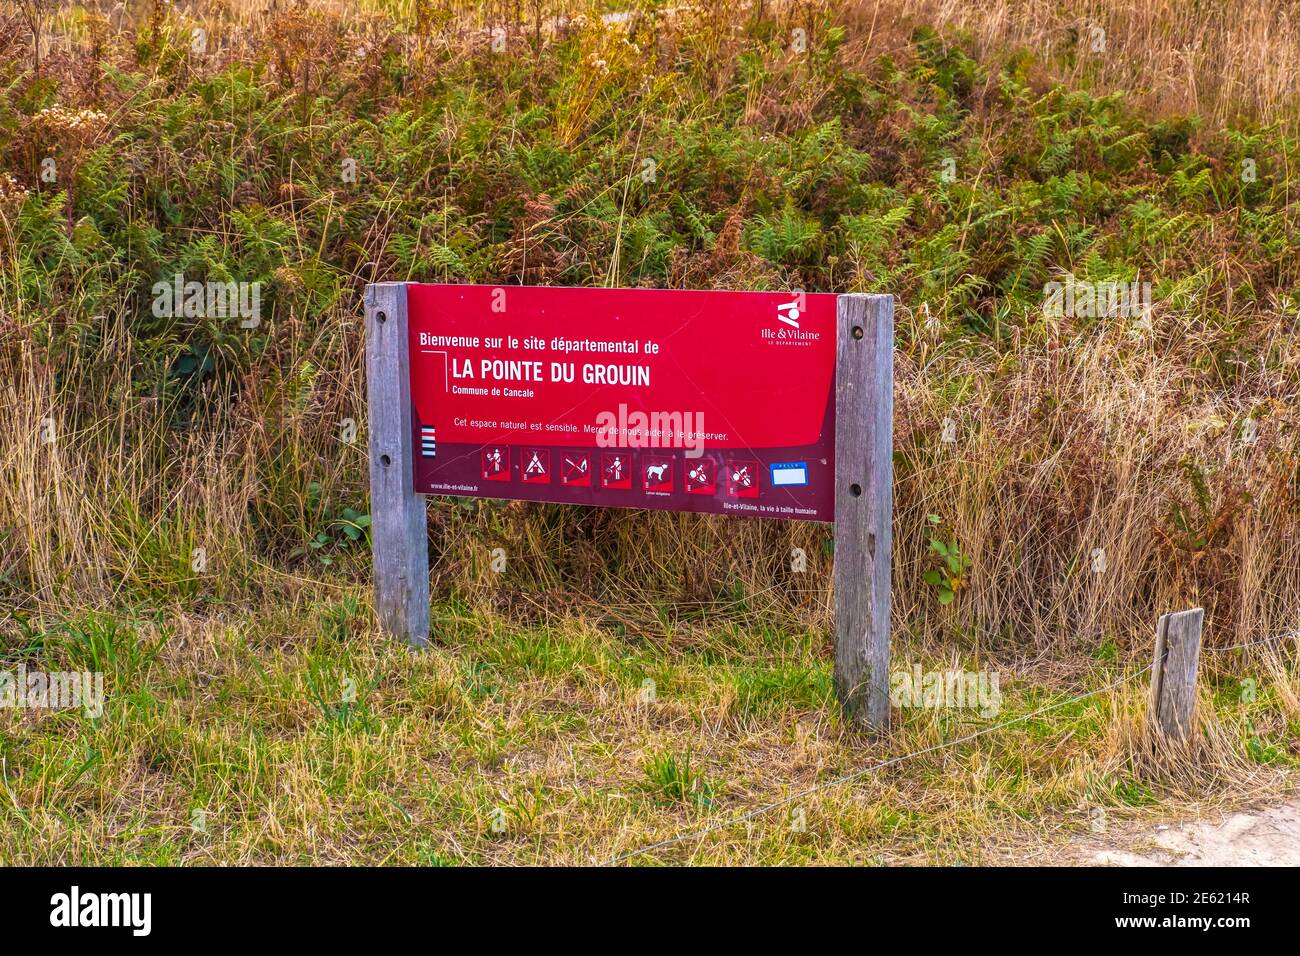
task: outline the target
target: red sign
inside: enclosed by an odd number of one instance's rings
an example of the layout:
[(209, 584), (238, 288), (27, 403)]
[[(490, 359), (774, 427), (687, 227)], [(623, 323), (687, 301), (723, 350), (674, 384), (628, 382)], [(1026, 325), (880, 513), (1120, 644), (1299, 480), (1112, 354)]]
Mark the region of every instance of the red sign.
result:
[(409, 284), (407, 288), (415, 489), (417, 493), (455, 495), (828, 521), (833, 517), (835, 294)]

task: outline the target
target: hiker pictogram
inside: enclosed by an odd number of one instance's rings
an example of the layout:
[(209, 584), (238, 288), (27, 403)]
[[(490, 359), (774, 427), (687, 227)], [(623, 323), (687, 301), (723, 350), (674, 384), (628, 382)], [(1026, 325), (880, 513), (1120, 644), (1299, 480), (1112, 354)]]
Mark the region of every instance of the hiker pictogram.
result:
[(607, 489), (632, 489), (632, 480), (630, 455), (626, 453), (603, 454), (602, 461), (601, 486)]
[(505, 481), (510, 479), (509, 454), (509, 448), (505, 446), (487, 446), (482, 450), (481, 472), (483, 480), (496, 481)]

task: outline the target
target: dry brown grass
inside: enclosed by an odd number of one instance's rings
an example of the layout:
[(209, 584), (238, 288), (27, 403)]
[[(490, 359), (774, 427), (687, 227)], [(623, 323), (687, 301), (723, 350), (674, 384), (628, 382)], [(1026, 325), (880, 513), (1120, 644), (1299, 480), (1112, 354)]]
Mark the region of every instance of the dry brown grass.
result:
[[(1193, 393), (1182, 346), (1195, 332), (1182, 320), (1167, 314), (1149, 334), (1119, 327), (1063, 335), (1061, 348), (1033, 348), (983, 361), (922, 354), (900, 363), (899, 429), (908, 466), (898, 492), (903, 533), (897, 576), (901, 583), (918, 578), (924, 545), (910, 529), (920, 529), (927, 512), (943, 515), (974, 562), (964, 600), (939, 630), (1033, 640), (1042, 646), (1107, 638), (1147, 643), (1152, 621), (1164, 609), (1205, 604), (1213, 616), (1211, 641), (1242, 642), (1293, 633), (1300, 571), (1294, 548), (1296, 436), (1286, 383), (1274, 374), (1249, 373), (1228, 393)], [(955, 404), (939, 397), (933, 382), (966, 379), (972, 386)], [(903, 592), (900, 620), (918, 620), (925, 595)], [(1243, 420), (1257, 409), (1268, 409), (1252, 445), (1243, 440)], [(1300, 360), (1288, 337), (1277, 338), (1284, 368)], [(941, 442), (941, 423), (948, 416), (957, 423), (955, 444)], [(1208, 506), (1194, 504), (1196, 475), (1207, 481)], [(1093, 549), (1104, 550), (1104, 571), (1093, 572)], [(1174, 514), (1186, 515), (1194, 533), (1184, 533)], [(1015, 368), (1010, 376), (992, 374), (997, 365)]]
[[(1050, 79), (1103, 92), (1123, 90), (1153, 114), (1196, 116), (1212, 128), (1247, 119), (1294, 128), (1300, 116), (1300, 4), (1295, 0), (1083, 0), (1059, 3), (1048, 0), (851, 0), (841, 11), (845, 22), (855, 26), (849, 45), (866, 57), (876, 57), (916, 24), (961, 30), (970, 37), (979, 56), (991, 62), (1022, 47), (1050, 62)], [(526, 33), (575, 15), (638, 10), (639, 3), (531, 0), (515, 4), (485, 3), (480, 0), (302, 0), (303, 6), (348, 18), (383, 17), (416, 29), (451, 26), (466, 37), (498, 27)], [(176, 6), (186, 12), (202, 11), (205, 21), (261, 31), (277, 16), (268, 0), (201, 0)], [(667, 20), (712, 19), (729, 24), (754, 8), (752, 2), (669, 4), (661, 15)], [(50, 3), (52, 7), (97, 9), (114, 23), (146, 23), (152, 14), (151, 0), (102, 0), (87, 4)], [(765, 15), (782, 14), (793, 23), (815, 5), (802, 0), (764, 0)], [(47, 50), (67, 47), (59, 29), (70, 22), (57, 17), (45, 40)], [(720, 35), (716, 30), (710, 43), (717, 54)]]
[[(1291, 388), (1299, 360), (1277, 302), (1253, 304), (1251, 349), (1274, 356), (1268, 373), (1250, 367), (1223, 391), (1187, 370), (1205, 359), (1203, 309), (1161, 307), (1155, 329), (1136, 337), (1120, 324), (1084, 333), (1061, 328), (1006, 355), (945, 354), (928, 340), (906, 300), (898, 313), (913, 347), (899, 355), (896, 616), (900, 627), (926, 639), (1043, 650), (1111, 643), (1141, 653), (1158, 612), (1183, 605), (1206, 604), (1212, 641), (1223, 644), (1283, 635), (1295, 627), (1294, 596), (1300, 588), (1294, 472), (1300, 457)], [(283, 458), (287, 483), (313, 458), (326, 489), (355, 485), (362, 447), (339, 448), (337, 418), (363, 419), (359, 350), (320, 346), (331, 321), (356, 332), (356, 317), (340, 309), (303, 336), (301, 320), (277, 324), (274, 343), (252, 377), (273, 382), (283, 367), (317, 369), (301, 403), (249, 384), (253, 403), (228, 410), (214, 400), (213, 427), (183, 442), (169, 437), (156, 401), (128, 401), (134, 347), (114, 316), (92, 322), (103, 341), (95, 367), (48, 365), (33, 339), (8, 355), (0, 459), (0, 508), (19, 519), (21, 534), (0, 544), (5, 563), (32, 585), (21, 605), (108, 605), (127, 592), (186, 582), (185, 564), (159, 572), (160, 557), (205, 548), (214, 573), (204, 585), (232, 594), (257, 583), (248, 570), (263, 561), (248, 518), (257, 507), (281, 508), (303, 489), (279, 487), (260, 466)], [(665, 600), (700, 610), (728, 605), (737, 582), (753, 604), (774, 608), (806, 627), (827, 626), (825, 529), (627, 513), (546, 515), (515, 506), (468, 520), (452, 505), (438, 501), (433, 507), (437, 592), (464, 592), (499, 608), (526, 607), (538, 598), (505, 597), (483, 559), (489, 546), (508, 545), (520, 592), (541, 588), (553, 598), (654, 608)], [(1216, 39), (1192, 65), (1223, 77), (1220, 87), (1198, 81), (1196, 108), (1210, 118), (1229, 115), (1226, 91), (1237, 91), (1267, 115), (1283, 108), (1281, 94), (1267, 85), (1296, 67), (1287, 52), (1292, 20), (1282, 7), (1264, 45), (1258, 4), (1239, 17), (1182, 13), (1176, 4), (1092, 4), (1079, 14), (1102, 18), (1113, 55), (1093, 67), (1144, 71), (1158, 93), (1159, 68), (1195, 28)], [(882, 36), (907, 17), (971, 29), (990, 57), (1020, 42), (1040, 45), (1062, 29), (1045, 4), (970, 5), (906, 2), (858, 5), (859, 38)], [(932, 513), (975, 561), (953, 610), (939, 611), (920, 577), (929, 560), (924, 533)], [(1199, 470), (1212, 498), (1200, 509), (1184, 460), (1223, 463)], [(1180, 510), (1202, 524), (1206, 546), (1193, 546), (1170, 518)], [(1261, 420), (1259, 442), (1247, 448), (1237, 438), (1247, 412)], [(788, 556), (798, 546), (811, 557), (806, 577), (790, 575)], [(53, 445), (31, 441), (48, 416), (59, 438)], [(938, 440), (945, 416), (959, 424), (955, 445)], [(229, 16), (246, 21), (259, 6), (234, 4)], [(1093, 575), (1089, 556), (1105, 550), (1106, 571)], [(1233, 71), (1263, 57), (1269, 64), (1249, 75)], [(388, 237), (380, 233), (367, 257), (379, 260)], [(1233, 262), (1206, 261), (1206, 269), (1234, 274)], [(968, 383), (955, 400), (948, 386), (954, 380)]]
[[(878, 40), (906, 23), (961, 29), (971, 37), (980, 56), (996, 59), (1023, 47), (1051, 62), (1051, 77), (1100, 92), (1125, 91), (1156, 115), (1196, 116), (1212, 127), (1248, 119), (1295, 128), (1300, 112), (1300, 6), (1292, 0), (1073, 0), (1063, 3), (1048, 0), (856, 0), (857, 22), (870, 25)], [(1094, 52), (1094, 40), (1105, 48)]]
[[(137, 381), (143, 362), (121, 316), (39, 315), (8, 285), (0, 335), (0, 570), (13, 610), (47, 620), (82, 617), (88, 608), (152, 616), (140, 640), (162, 646), (157, 672), (121, 694), (148, 689), (101, 734), (102, 770), (75, 780), (82, 728), (6, 712), (6, 740), (22, 740), (22, 773), (7, 779), (0, 849), (13, 862), (181, 859), (203, 862), (385, 861), (590, 862), (864, 767), (883, 756), (925, 749), (954, 736), (951, 713), (910, 713), (886, 742), (853, 740), (815, 689), (827, 670), (830, 562), (825, 527), (634, 512), (431, 503), (437, 648), (415, 658), (372, 631), (363, 554), (345, 558), (329, 572), (289, 554), (322, 520), (303, 499), (309, 477), (333, 500), (361, 494), (364, 447), (338, 441), (340, 418), (364, 419), (359, 323), (350, 305), (277, 319), (234, 404), (209, 394), (191, 435)], [(1208, 295), (1159, 305), (1150, 331), (1119, 323), (1046, 328), (1029, 316), (1012, 349), (930, 337), (915, 302), (899, 301), (895, 612), (898, 661), (1003, 670), (1016, 685), (1012, 714), (1026, 714), (1146, 662), (1156, 615), (1177, 606), (1206, 605), (1209, 643), (1219, 647), (1293, 634), (1300, 586), (1300, 424), (1294, 398), (1300, 355), (1282, 303), (1271, 299), (1224, 310), (1242, 327), (1246, 368), (1216, 379)], [(1296, 662), (1286, 652), (1206, 655), (1202, 749), (1181, 763), (1148, 751), (1143, 679), (1057, 715), (808, 798), (811, 835), (792, 832), (786, 819), (689, 843), (662, 858), (700, 862), (971, 862), (1033, 818), (1032, 832), (1085, 825), (1089, 805), (1153, 815), (1160, 796), (1229, 800), (1279, 786), (1280, 774), (1246, 759), (1244, 739), (1286, 740), (1300, 715)], [(1101, 89), (1133, 87), (1154, 112), (1198, 112), (1210, 126), (1241, 114), (1288, 122), (1295, 112), (1295, 7), (1245, 3), (1249, 17), (1167, 3), (1093, 4), (1067, 16), (1044, 4), (959, 5), (897, 0), (854, 7), (849, 54), (878, 52), (916, 20), (966, 28), (990, 60), (1019, 43), (1059, 53), (1043, 70)], [(646, 796), (644, 762), (663, 753), (693, 753), (720, 793), (710, 809)], [(338, 731), (310, 700), (308, 686), (320, 670), (375, 682), (366, 699), (380, 729)], [(943, 610), (924, 580), (930, 514), (973, 560), (956, 602)], [(672, 42), (694, 43), (717, 77), (732, 69), (736, 34), (718, 6), (693, 12)], [(752, 92), (755, 120), (807, 121), (824, 90), (815, 77)], [(744, 283), (755, 261), (723, 241), (684, 278)], [(97, 344), (86, 362), (50, 355), (38, 334), (73, 318)], [(1071, 26), (1087, 15), (1107, 30), (1107, 57), (1068, 62)], [(1252, 673), (1275, 700), (1248, 713), (1230, 701), (1237, 679)], [(365, 260), (383, 262), (395, 229), (379, 222), (366, 234)], [(1202, 269), (1237, 283), (1239, 265), (1207, 243)], [(264, 29), (260, 4), (233, 3), (231, 22), (253, 34)], [(188, 812), (196, 805), (214, 808), (214, 832), (192, 834)], [(340, 600), (351, 599), (343, 641), (323, 637)], [(638, 701), (639, 680), (652, 673), (662, 688), (656, 707)], [(490, 832), (488, 814), (505, 804), (513, 821), (505, 836)], [(491, 574), (487, 554), (507, 548), (509, 573)], [(747, 689), (754, 675), (778, 683), (756, 702)], [(1239, 439), (1247, 413), (1260, 421), (1255, 444)], [(792, 548), (807, 553), (808, 571), (790, 570)], [(943, 418), (956, 421), (956, 442), (941, 440)], [(285, 183), (284, 215), (293, 221), (293, 183)], [(209, 570), (189, 567), (200, 546)]]

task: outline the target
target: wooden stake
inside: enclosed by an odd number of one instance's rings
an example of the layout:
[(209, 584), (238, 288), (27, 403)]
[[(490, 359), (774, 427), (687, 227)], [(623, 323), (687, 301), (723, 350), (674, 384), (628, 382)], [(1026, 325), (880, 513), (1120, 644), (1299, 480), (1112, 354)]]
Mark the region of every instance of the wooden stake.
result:
[(375, 607), (381, 629), (413, 645), (422, 646), (428, 643), (430, 603), (425, 496), (413, 492), (413, 441), (407, 325), (407, 291), (404, 283), (380, 283), (367, 286), (365, 300), (372, 544), (375, 585)]
[(1153, 724), (1168, 740), (1185, 741), (1192, 737), (1197, 685), (1197, 672), (1201, 645), (1204, 610), (1197, 608), (1163, 615), (1158, 621), (1154, 662), (1152, 672), (1150, 712)]
[(893, 365), (893, 296), (852, 294), (838, 296), (837, 321), (834, 576), (836, 632), (835, 677), (836, 692), (851, 722), (860, 729), (879, 732), (887, 729), (889, 721), (890, 602), (891, 574)]

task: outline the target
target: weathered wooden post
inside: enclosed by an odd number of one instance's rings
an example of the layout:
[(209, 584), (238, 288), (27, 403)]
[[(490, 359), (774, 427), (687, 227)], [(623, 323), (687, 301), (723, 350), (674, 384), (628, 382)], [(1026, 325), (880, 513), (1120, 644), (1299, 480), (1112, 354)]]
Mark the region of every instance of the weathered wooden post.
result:
[(367, 286), (365, 302), (371, 528), (375, 582), (375, 606), (381, 629), (413, 645), (422, 646), (428, 643), (430, 603), (425, 495), (413, 492), (413, 434), (411, 409), (407, 309), (407, 285), (391, 281)]
[(835, 684), (839, 698), (852, 723), (863, 730), (884, 731), (889, 723), (890, 604), (891, 582), (893, 365), (893, 297), (889, 295), (848, 294), (837, 297), (837, 319), (834, 572), (836, 629)]
[(1158, 622), (1154, 660), (1152, 672), (1150, 712), (1151, 723), (1166, 739), (1183, 742), (1190, 739), (1193, 732), (1198, 668), (1204, 612), (1202, 608), (1162, 615)]

